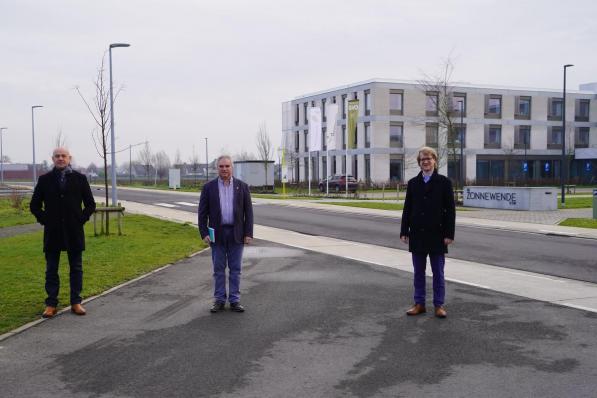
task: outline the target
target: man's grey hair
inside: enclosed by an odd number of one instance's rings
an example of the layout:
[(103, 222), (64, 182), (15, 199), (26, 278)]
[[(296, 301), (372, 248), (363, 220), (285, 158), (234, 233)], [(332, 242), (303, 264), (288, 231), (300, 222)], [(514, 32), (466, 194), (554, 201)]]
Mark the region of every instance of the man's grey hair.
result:
[(217, 158), (216, 166), (218, 166), (221, 160), (224, 159), (228, 159), (231, 163), (231, 165), (233, 165), (233, 161), (231, 157), (232, 156), (226, 155), (222, 155)]

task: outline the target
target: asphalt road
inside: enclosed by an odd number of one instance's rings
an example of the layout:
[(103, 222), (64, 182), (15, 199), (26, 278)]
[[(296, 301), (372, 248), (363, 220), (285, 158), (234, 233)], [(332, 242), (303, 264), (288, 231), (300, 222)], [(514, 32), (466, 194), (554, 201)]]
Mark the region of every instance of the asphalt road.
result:
[[(595, 240), (475, 227), (457, 226), (455, 243), (451, 246), (449, 256), (458, 259), (590, 282), (597, 283), (597, 246)], [(374, 216), (286, 206), (282, 200), (279, 205), (261, 204), (254, 207), (255, 223), (262, 225), (285, 229), (312, 235), (325, 236), (401, 249), (407, 248), (398, 240), (400, 217)], [(198, 194), (183, 195), (160, 191), (143, 191), (119, 190), (119, 199), (151, 204), (160, 203), (175, 204), (182, 201), (193, 202), (198, 201)], [(181, 210), (197, 212), (193, 206), (176, 206)]]
[(209, 250), (89, 303), (86, 318), (66, 313), (0, 343), (0, 395), (10, 397), (324, 397), (594, 397), (597, 390), (597, 318), (595, 314), (452, 283), (447, 284), (449, 318), (441, 320), (429, 314), (410, 318), (403, 313), (412, 300), (412, 274), (256, 240), (245, 252), (242, 291), (246, 313), (209, 314), (211, 291), (211, 264)]

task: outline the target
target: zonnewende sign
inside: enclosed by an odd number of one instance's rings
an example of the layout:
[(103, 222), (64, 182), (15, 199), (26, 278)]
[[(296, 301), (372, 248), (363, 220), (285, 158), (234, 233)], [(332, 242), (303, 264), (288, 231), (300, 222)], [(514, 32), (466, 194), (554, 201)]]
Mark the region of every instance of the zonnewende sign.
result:
[(493, 187), (473, 186), (464, 188), (463, 195), (464, 206), (469, 207), (473, 207), (516, 210), (557, 210), (557, 189), (549, 187)]

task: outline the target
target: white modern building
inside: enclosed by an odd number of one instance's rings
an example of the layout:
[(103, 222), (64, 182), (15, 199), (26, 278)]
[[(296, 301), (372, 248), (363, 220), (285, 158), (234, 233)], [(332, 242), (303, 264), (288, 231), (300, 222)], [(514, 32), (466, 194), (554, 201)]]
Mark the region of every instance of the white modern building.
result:
[[(561, 89), (522, 88), (463, 84), (454, 84), (447, 88), (447, 96), (434, 85), (386, 79), (372, 79), (365, 81), (301, 96), (282, 104), (283, 122), (283, 144), (287, 150), (286, 163), (288, 179), (292, 182), (305, 182), (309, 175), (309, 158), (311, 162), (311, 180), (315, 181), (325, 178), (326, 174), (351, 174), (360, 181), (377, 184), (406, 181), (420, 171), (416, 161), (417, 149), (424, 145), (437, 148), (440, 155), (440, 172), (458, 181), (462, 172), (467, 182), (485, 185), (511, 183), (549, 184), (559, 182), (562, 156), (562, 144), (565, 140), (565, 157), (569, 163), (569, 182), (597, 183), (597, 83), (582, 84), (579, 90), (567, 90), (565, 111), (566, 131), (562, 128), (563, 103)], [(322, 130), (322, 151), (309, 151), (309, 133), (308, 110), (311, 106), (321, 108)], [(355, 148), (346, 151), (347, 100), (359, 99), (359, 112)], [(330, 151), (325, 138), (329, 122), (326, 118), (326, 106), (332, 103), (338, 104), (334, 149)], [(450, 111), (447, 118), (444, 109)]]

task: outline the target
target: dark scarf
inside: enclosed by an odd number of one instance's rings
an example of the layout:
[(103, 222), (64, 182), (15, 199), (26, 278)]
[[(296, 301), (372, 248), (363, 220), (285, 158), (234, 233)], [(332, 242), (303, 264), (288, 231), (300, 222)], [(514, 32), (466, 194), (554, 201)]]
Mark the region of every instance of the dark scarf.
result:
[(67, 165), (64, 169), (60, 169), (54, 168), (54, 172), (56, 173), (60, 187), (61, 192), (62, 190), (63, 192), (66, 186), (66, 176), (67, 174), (71, 174), (73, 171), (70, 165)]

